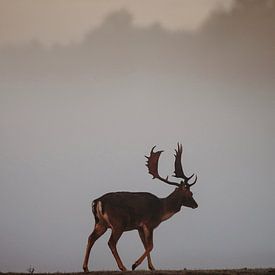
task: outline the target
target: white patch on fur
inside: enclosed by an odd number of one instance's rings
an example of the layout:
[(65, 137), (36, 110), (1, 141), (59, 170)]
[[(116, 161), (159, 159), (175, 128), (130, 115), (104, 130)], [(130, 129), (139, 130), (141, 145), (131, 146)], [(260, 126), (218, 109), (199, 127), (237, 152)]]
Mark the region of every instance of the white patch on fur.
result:
[(98, 201), (97, 206), (96, 204), (96, 209), (98, 216), (102, 217), (103, 216), (102, 209), (102, 205), (101, 201)]
[(103, 213), (102, 202), (100, 201), (99, 200), (96, 206), (96, 211), (99, 218), (105, 221), (106, 224), (111, 227), (111, 224), (107, 213), (105, 213), (107, 212)]

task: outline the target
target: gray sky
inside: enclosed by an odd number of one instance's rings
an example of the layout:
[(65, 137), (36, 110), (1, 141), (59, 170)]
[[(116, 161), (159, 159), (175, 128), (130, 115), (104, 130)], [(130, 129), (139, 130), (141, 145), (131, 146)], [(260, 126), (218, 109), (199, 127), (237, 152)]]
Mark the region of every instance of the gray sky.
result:
[[(275, 154), (275, 131), (274, 127), (275, 107), (274, 77), (275, 67), (275, 1), (203, 1), (159, 1), (113, 1), (0, 1), (0, 242), (0, 271), (24, 271), (32, 264), (39, 271), (80, 271), (87, 238), (93, 226), (90, 204), (93, 199), (109, 191), (123, 190), (151, 192), (161, 197), (168, 195), (174, 188), (151, 179), (147, 172), (144, 155), (155, 145), (164, 150), (159, 169), (163, 175), (173, 174), (173, 151), (178, 141), (184, 144), (184, 166), (187, 173), (198, 173), (198, 181), (192, 190), (200, 208), (194, 210), (186, 208), (155, 230), (155, 246), (152, 257), (156, 267), (162, 269), (255, 267), (275, 267), (274, 214), (275, 176), (274, 172)], [(91, 270), (118, 269), (107, 245), (108, 233), (95, 244), (90, 261)], [(118, 248), (125, 265), (129, 268), (143, 251), (137, 232), (128, 232), (122, 236)]]

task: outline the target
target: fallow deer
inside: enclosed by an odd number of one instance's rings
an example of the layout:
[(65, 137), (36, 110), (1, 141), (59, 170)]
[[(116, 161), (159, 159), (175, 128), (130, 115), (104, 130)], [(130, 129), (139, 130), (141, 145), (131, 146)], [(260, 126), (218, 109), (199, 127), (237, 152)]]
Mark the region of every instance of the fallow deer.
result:
[(95, 227), (88, 239), (85, 256), (83, 264), (83, 270), (88, 273), (88, 262), (91, 249), (97, 239), (105, 233), (109, 227), (112, 232), (108, 244), (120, 270), (125, 271), (126, 269), (121, 260), (116, 249), (116, 245), (123, 232), (133, 230), (138, 230), (139, 235), (146, 251), (136, 261), (132, 266), (132, 271), (141, 264), (146, 257), (148, 261), (148, 267), (151, 271), (155, 269), (151, 260), (150, 253), (153, 248), (153, 230), (162, 222), (172, 217), (175, 213), (179, 212), (182, 206), (193, 208), (199, 207), (194, 199), (190, 187), (195, 184), (197, 180), (197, 175), (194, 181), (190, 185), (189, 181), (194, 175), (187, 177), (183, 171), (181, 161), (182, 151), (182, 147), (179, 143), (176, 151), (174, 164), (175, 168), (174, 177), (183, 179), (179, 183), (168, 180), (168, 175), (165, 179), (158, 174), (158, 163), (160, 155), (163, 151), (154, 152), (155, 145), (151, 151), (146, 164), (150, 173), (153, 177), (162, 181), (168, 184), (176, 186), (176, 188), (168, 197), (160, 198), (150, 193), (142, 192), (115, 192), (106, 194), (93, 201), (92, 205), (92, 209), (95, 220)]

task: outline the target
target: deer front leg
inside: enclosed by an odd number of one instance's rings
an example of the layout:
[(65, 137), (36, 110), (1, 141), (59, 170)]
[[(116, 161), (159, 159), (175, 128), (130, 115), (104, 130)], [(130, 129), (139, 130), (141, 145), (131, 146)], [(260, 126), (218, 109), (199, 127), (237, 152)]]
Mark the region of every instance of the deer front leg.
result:
[(136, 267), (142, 263), (145, 258), (146, 256), (148, 261), (148, 266), (150, 270), (155, 270), (155, 269), (152, 263), (150, 253), (152, 251), (153, 247), (153, 230), (150, 230), (146, 227), (141, 228), (143, 229), (139, 229), (139, 234), (145, 248), (145, 252), (144, 253), (132, 266), (132, 270), (135, 270)]
[[(141, 239), (145, 249), (145, 251), (147, 246), (146, 243), (145, 235), (143, 229), (139, 229), (139, 231), (138, 229), (139, 235)], [(153, 266), (150, 254), (150, 251), (147, 255), (148, 267), (151, 270), (155, 270), (154, 266)], [(133, 269), (133, 266), (132, 267)]]
[(123, 232), (122, 230), (118, 229), (116, 229), (112, 228), (112, 232), (110, 238), (108, 242), (108, 244), (115, 259), (119, 268), (121, 271), (125, 271), (127, 270), (125, 266), (123, 264), (121, 260), (117, 251), (116, 245)]
[(94, 225), (96, 226), (95, 227), (91, 235), (89, 236), (87, 245), (85, 255), (83, 264), (83, 268), (84, 272), (89, 272), (88, 268), (88, 264), (90, 252), (92, 247), (97, 239), (106, 232), (107, 228), (103, 225), (99, 223), (98, 223)]

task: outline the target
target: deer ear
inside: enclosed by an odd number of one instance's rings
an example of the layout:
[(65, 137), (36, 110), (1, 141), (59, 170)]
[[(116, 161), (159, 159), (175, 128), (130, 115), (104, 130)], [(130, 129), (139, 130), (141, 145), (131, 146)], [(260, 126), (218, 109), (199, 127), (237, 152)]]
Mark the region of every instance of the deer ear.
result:
[(179, 187), (182, 189), (186, 188), (185, 187), (185, 185), (184, 181), (180, 181)]
[(182, 189), (188, 189), (189, 191), (190, 188), (187, 182), (186, 184), (184, 181), (181, 181), (180, 185)]

